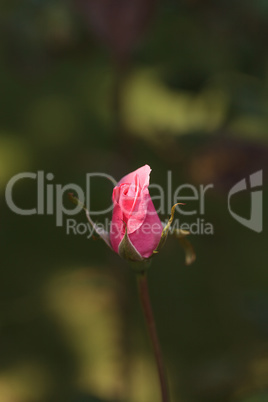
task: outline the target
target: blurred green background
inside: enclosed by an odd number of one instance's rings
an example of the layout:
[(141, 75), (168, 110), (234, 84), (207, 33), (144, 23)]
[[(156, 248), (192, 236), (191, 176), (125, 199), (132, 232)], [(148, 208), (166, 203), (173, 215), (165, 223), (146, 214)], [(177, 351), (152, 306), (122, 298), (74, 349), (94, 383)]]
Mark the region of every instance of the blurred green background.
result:
[[(247, 1), (173, 0), (68, 0), (2, 0), (0, 8), (0, 80), (1, 96), (0, 119), (0, 231), (1, 235), (0, 320), (0, 402), (160, 402), (155, 366), (138, 301), (134, 273), (100, 241), (88, 240), (85, 236), (66, 233), (66, 227), (56, 227), (54, 215), (19, 216), (9, 209), (5, 199), (5, 185), (16, 173), (43, 171), (54, 175), (52, 185), (75, 183), (85, 190), (85, 173), (100, 172), (109, 174), (117, 179), (145, 164), (152, 167), (151, 181), (166, 188), (168, 170), (172, 171), (173, 189), (186, 182), (196, 186), (213, 183), (214, 189), (207, 192), (204, 219), (213, 225), (214, 235), (195, 234), (190, 237), (198, 258), (191, 267), (185, 267), (183, 253), (175, 239), (169, 239), (163, 250), (154, 260), (149, 272), (149, 283), (154, 311), (167, 369), (173, 402), (263, 402), (268, 400), (268, 357), (267, 218), (268, 106), (268, 2), (264, 0)], [(227, 206), (227, 193), (236, 182), (261, 169), (264, 175), (263, 232), (257, 233), (241, 225), (230, 216)], [(13, 200), (23, 208), (34, 208), (37, 201), (35, 181), (24, 179), (14, 185)], [(112, 187), (96, 180), (92, 184), (92, 203), (95, 208), (110, 203)], [(232, 208), (239, 215), (250, 218), (250, 193), (245, 191), (233, 197)], [(196, 221), (196, 216), (182, 216), (179, 221), (189, 223)], [(66, 194), (64, 198), (65, 208), (72, 208)], [(188, 200), (186, 208), (193, 209), (197, 206)], [(86, 222), (82, 213), (75, 217), (80, 222)]]

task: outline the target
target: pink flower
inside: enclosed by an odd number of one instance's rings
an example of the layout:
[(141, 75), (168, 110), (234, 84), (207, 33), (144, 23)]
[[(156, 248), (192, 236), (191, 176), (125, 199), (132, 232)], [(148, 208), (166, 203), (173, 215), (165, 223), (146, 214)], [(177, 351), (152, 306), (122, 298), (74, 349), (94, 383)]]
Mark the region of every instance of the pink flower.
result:
[(148, 187), (149, 183), (149, 178), (151, 170), (149, 166), (146, 165), (123, 177), (118, 183), (113, 192), (113, 201), (114, 205), (110, 235), (110, 239), (111, 245), (115, 252), (129, 259), (139, 261), (150, 257), (156, 249), (160, 241), (163, 228), (160, 219), (157, 214), (149, 193)]

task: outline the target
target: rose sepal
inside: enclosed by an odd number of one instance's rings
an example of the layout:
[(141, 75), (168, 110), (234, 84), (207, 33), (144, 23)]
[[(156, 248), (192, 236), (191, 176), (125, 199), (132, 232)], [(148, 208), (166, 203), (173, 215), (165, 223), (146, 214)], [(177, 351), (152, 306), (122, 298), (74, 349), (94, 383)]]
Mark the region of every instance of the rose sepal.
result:
[(196, 254), (192, 245), (188, 239), (186, 238), (190, 233), (189, 231), (178, 229), (174, 229), (172, 233), (179, 241), (179, 243), (184, 250), (185, 254), (185, 264), (187, 265), (191, 265), (196, 259)]
[(156, 249), (153, 253), (155, 254), (159, 252), (160, 250), (164, 245), (166, 241), (172, 223), (174, 219), (175, 210), (177, 205), (185, 205), (181, 203), (177, 203), (175, 204), (174, 204), (171, 210), (170, 218), (169, 219), (167, 223), (162, 232), (161, 236), (160, 241)]
[(110, 241), (110, 237), (108, 232), (101, 228), (97, 226), (97, 224), (92, 220), (86, 207), (78, 198), (73, 195), (73, 193), (68, 193), (68, 196), (71, 202), (72, 202), (76, 205), (78, 205), (84, 210), (88, 221), (95, 231), (109, 247), (113, 250)]
[(160, 241), (158, 245), (156, 250), (154, 250), (153, 254), (157, 254), (164, 245), (166, 241), (168, 235), (171, 230), (172, 235), (176, 237), (179, 241), (179, 243), (184, 250), (185, 254), (185, 264), (187, 265), (191, 265), (196, 259), (196, 255), (193, 247), (191, 243), (186, 238), (190, 233), (191, 232), (185, 230), (179, 229), (170, 230), (172, 222), (173, 222), (174, 218), (175, 210), (177, 205), (186, 205), (181, 203), (177, 203), (172, 206), (170, 217), (167, 223), (162, 232)]
[(124, 236), (121, 241), (118, 248), (118, 253), (121, 258), (134, 262), (142, 262), (145, 260), (131, 242), (128, 235), (126, 224), (125, 225), (125, 232)]

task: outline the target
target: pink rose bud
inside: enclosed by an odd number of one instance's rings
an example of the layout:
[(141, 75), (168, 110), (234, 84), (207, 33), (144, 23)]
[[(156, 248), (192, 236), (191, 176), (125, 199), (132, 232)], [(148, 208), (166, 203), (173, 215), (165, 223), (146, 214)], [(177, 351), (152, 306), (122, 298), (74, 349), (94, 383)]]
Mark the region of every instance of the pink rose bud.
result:
[(142, 261), (152, 256), (160, 241), (163, 228), (159, 217), (156, 211), (150, 196), (148, 188), (151, 169), (146, 165), (123, 177), (118, 183), (113, 192), (113, 200), (114, 206), (110, 234), (110, 240), (112, 248), (122, 257), (134, 261)]

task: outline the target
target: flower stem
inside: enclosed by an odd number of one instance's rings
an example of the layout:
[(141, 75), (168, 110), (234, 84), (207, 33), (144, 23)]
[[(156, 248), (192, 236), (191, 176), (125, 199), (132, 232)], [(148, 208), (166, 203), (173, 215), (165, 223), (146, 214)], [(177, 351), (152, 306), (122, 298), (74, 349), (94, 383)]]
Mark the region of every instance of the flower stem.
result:
[(169, 402), (169, 396), (167, 383), (165, 371), (162, 356), (159, 342), (156, 329), (153, 313), (150, 300), (148, 289), (147, 277), (145, 273), (137, 274), (138, 289), (143, 312), (148, 330), (150, 339), (152, 344), (156, 362), (157, 366), (159, 379), (161, 388), (162, 398), (162, 402)]

